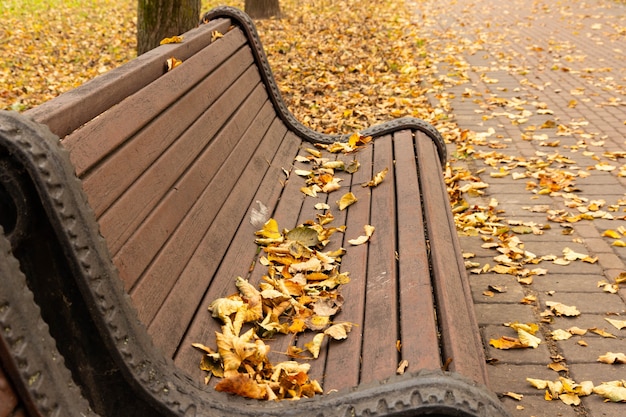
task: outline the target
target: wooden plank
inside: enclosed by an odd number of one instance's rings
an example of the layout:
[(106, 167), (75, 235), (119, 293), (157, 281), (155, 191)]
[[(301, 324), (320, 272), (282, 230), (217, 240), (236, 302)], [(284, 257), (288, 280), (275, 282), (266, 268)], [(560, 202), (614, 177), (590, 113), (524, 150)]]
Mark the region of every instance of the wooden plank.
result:
[(229, 19), (218, 19), (186, 33), (184, 43), (163, 45), (136, 58), (124, 65), (106, 73), (54, 99), (27, 111), (25, 114), (37, 121), (48, 126), (52, 132), (62, 138), (135, 92), (162, 76), (164, 72), (164, 65), (167, 59), (174, 56), (184, 61), (206, 46), (211, 43), (212, 32), (216, 30), (225, 33), (228, 29), (231, 23)]
[(396, 259), (396, 235), (395, 182), (391, 136), (389, 135), (374, 140), (374, 160), (372, 169), (373, 175), (388, 167), (389, 171), (384, 182), (371, 190), (372, 196), (370, 211), (370, 224), (377, 228), (368, 245), (368, 260), (365, 314), (363, 330), (363, 346), (361, 374), (361, 382), (366, 383), (387, 378), (394, 375), (399, 361), (399, 355), (396, 344), (399, 339), (398, 328), (398, 297)]
[[(135, 182), (183, 133), (191, 125), (221, 96), (229, 85), (233, 85), (253, 61), (249, 51), (242, 50), (178, 101), (149, 123), (143, 129), (110, 155), (99, 154), (105, 160), (96, 167), (83, 178), (83, 187), (97, 216), (99, 216)], [(126, 140), (113, 129), (108, 137), (110, 141)], [(125, 124), (129, 119), (119, 117), (119, 124)], [(154, 96), (142, 96), (144, 101), (151, 101)], [(157, 90), (151, 93), (158, 95), (162, 93)], [(237, 69), (231, 69), (230, 65)]]
[(435, 146), (430, 139), (421, 133), (416, 134), (416, 145), (419, 157), (422, 191), (425, 207), (425, 216), (428, 227), (437, 304), (437, 310), (442, 336), (443, 360), (452, 359), (450, 369), (483, 384), (487, 384), (487, 379), (484, 355), (471, 300), (471, 294), (464, 267), (461, 262), (461, 253), (454, 223), (449, 206), (449, 198), (441, 174), (442, 170), (438, 160)]
[(394, 151), (396, 166), (396, 181), (399, 266), (400, 297), (401, 359), (409, 361), (407, 371), (416, 371), (420, 369), (439, 369), (441, 366), (438, 335), (430, 272), (426, 232), (424, 225), (419, 182), (412, 131), (402, 131), (394, 134)]
[[(286, 128), (280, 122), (278, 126), (272, 126), (266, 139), (254, 155), (260, 162), (269, 161), (269, 164), (250, 206), (229, 247), (217, 272), (199, 304), (198, 309), (174, 357), (175, 364), (190, 375), (194, 380), (201, 381), (203, 377), (203, 373), (198, 366), (201, 355), (191, 347), (192, 343), (198, 342), (215, 347), (215, 331), (220, 331), (220, 324), (206, 309), (213, 300), (236, 292), (234, 281), (236, 276), (246, 277), (250, 272), (251, 263), (255, 260), (258, 248), (254, 241), (254, 232), (260, 229), (262, 225), (258, 220), (253, 224), (253, 213), (262, 211), (264, 206), (270, 216), (282, 192), (285, 175), (282, 168), (288, 169), (294, 158), (300, 145), (300, 140), (292, 133), (286, 133)], [(285, 137), (279, 146), (274, 145), (274, 139), (269, 139), (270, 134), (276, 138)]]
[[(140, 320), (148, 325), (176, 283), (184, 269), (190, 267), (189, 262), (192, 256), (205, 237), (207, 231), (242, 172), (241, 161), (246, 161), (248, 156), (253, 153), (275, 115), (263, 87), (259, 86), (237, 113), (215, 141), (222, 148), (208, 147), (198, 161), (204, 167), (209, 167), (219, 161), (219, 169), (214, 175), (210, 175), (211, 180), (208, 186), (185, 214), (183, 221), (172, 231), (168, 240), (132, 290), (130, 294), (138, 310)], [(164, 208), (155, 212), (149, 223), (157, 227), (161, 219), (166, 220), (173, 210)], [(265, 105), (254, 120), (251, 115), (258, 113), (256, 109), (261, 103)], [(171, 191), (176, 194), (176, 185)], [(258, 128), (249, 130), (250, 126)]]
[(239, 107), (243, 100), (260, 81), (257, 69), (252, 66), (236, 84), (232, 87), (205, 112), (206, 116), (199, 119), (158, 159), (151, 166), (98, 220), (101, 231), (106, 240), (112, 254), (116, 254), (125, 242), (130, 237), (163, 197), (166, 192), (171, 192), (172, 186), (213, 136)]
[[(168, 109), (177, 116), (170, 119), (170, 123), (188, 126), (212, 102), (221, 94), (246, 67), (241, 67), (244, 63), (235, 59), (237, 53), (245, 42), (245, 36), (239, 31), (233, 31), (224, 38), (225, 42), (218, 46), (207, 47), (192, 57), (182, 65), (171, 71), (144, 88), (131, 95), (118, 105), (114, 106), (64, 138), (62, 143), (70, 152), (72, 162), (79, 177), (120, 146), (130, 137), (145, 126), (154, 118)], [(195, 98), (197, 105), (182, 109), (175, 109), (182, 104), (176, 102), (202, 80), (205, 80), (200, 88), (194, 88), (209, 93), (207, 98)], [(158, 130), (159, 136), (174, 128), (167, 126), (165, 132)], [(234, 72), (233, 77), (228, 79), (228, 72)], [(224, 85), (216, 85), (217, 80), (224, 77), (220, 82)], [(252, 56), (248, 55), (249, 64), (252, 64)], [(212, 73), (221, 69), (220, 75)], [(206, 78), (214, 79), (207, 83)]]
[[(200, 303), (203, 295), (212, 282), (212, 278), (222, 262), (223, 258), (246, 214), (260, 182), (268, 168), (267, 158), (259, 156), (256, 152), (261, 143), (267, 147), (268, 141), (275, 150), (282, 136), (276, 137), (274, 130), (268, 131), (276, 117), (272, 104), (268, 101), (266, 107), (269, 118), (258, 117), (250, 127), (229, 158), (222, 166), (216, 178), (201, 198), (206, 200), (205, 205), (219, 205), (219, 212), (212, 222), (195, 252), (164, 301), (149, 326), (148, 331), (157, 345), (169, 356), (173, 356), (185, 332), (195, 313), (201, 308)], [(220, 197), (218, 187), (226, 191), (223, 204), (215, 200)], [(228, 176), (238, 179), (234, 185), (228, 184)], [(228, 277), (232, 285), (236, 277)], [(251, 259), (243, 262), (244, 266), (250, 264)], [(267, 141), (262, 141), (263, 137), (269, 137)], [(278, 129), (281, 124), (273, 124)], [(242, 164), (246, 169), (242, 170)]]
[[(346, 241), (362, 234), (364, 225), (370, 224), (370, 208), (371, 194), (369, 188), (365, 188), (360, 185), (370, 180), (372, 175), (373, 146), (367, 146), (354, 155), (361, 165), (359, 170), (351, 176), (349, 190), (353, 192), (358, 199), (357, 203), (349, 208), (344, 223), (346, 227), (343, 244), (347, 251), (342, 260), (341, 271), (348, 272), (351, 280), (348, 284), (344, 285), (341, 290), (344, 297), (344, 304), (341, 312), (335, 317), (335, 321), (347, 321), (355, 324), (347, 339), (340, 341), (329, 341), (325, 370), (324, 386), (325, 390), (346, 388), (358, 385), (360, 377), (362, 346), (364, 335), (364, 316), (366, 296), (366, 282), (368, 262), (368, 245), (352, 246)], [(341, 189), (340, 194), (349, 191)]]

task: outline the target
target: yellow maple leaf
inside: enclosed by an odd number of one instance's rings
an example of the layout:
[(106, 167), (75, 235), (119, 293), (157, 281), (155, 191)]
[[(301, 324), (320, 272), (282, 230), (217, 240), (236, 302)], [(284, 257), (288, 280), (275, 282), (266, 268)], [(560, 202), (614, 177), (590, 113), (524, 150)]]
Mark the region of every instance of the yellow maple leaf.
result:
[(386, 168), (385, 169), (375, 174), (374, 177), (368, 182), (361, 185), (364, 187), (375, 187), (377, 186), (383, 181), (389, 170), (390, 169)]
[(183, 36), (173, 36), (171, 37), (167, 37), (163, 39), (160, 41), (160, 45), (176, 43), (182, 43), (184, 38)]
[(337, 201), (340, 210), (344, 210), (345, 209), (356, 202), (357, 202), (357, 198), (356, 197), (352, 192), (348, 192), (342, 196), (340, 200)]

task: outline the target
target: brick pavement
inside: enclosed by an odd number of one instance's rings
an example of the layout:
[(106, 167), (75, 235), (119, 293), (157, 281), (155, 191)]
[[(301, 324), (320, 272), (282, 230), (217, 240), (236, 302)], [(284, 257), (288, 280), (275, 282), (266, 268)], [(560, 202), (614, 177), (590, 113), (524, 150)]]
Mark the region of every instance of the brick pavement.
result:
[[(591, 380), (597, 385), (604, 381), (626, 379), (626, 365), (610, 365), (597, 362), (597, 357), (609, 351), (626, 353), (626, 329), (618, 330), (604, 320), (610, 312), (615, 319), (626, 320), (626, 284), (614, 295), (596, 286), (601, 279), (611, 282), (626, 269), (626, 248), (613, 246), (613, 239), (601, 235), (606, 230), (626, 226), (626, 177), (619, 174), (626, 161), (626, 154), (613, 157), (605, 152), (626, 152), (626, 3), (610, 0), (508, 0), (457, 1), (413, 0), (406, 3), (415, 10), (414, 24), (422, 25), (431, 50), (436, 52), (429, 81), (431, 101), (438, 109), (444, 108), (440, 118), (450, 115), (470, 140), (449, 145), (454, 170), (468, 169), (476, 178), (489, 184), (483, 195), (465, 196), (470, 204), (485, 207), (495, 198), (501, 224), (513, 221), (550, 225), (542, 235), (519, 234), (525, 249), (540, 257), (546, 255), (562, 256), (564, 247), (599, 259), (594, 264), (576, 260), (563, 267), (548, 260), (526, 267), (547, 269), (547, 274), (534, 276), (532, 285), (519, 284), (517, 274), (469, 274), (487, 357), (491, 359), (490, 376), (491, 388), (500, 394), (509, 391), (525, 395), (520, 402), (503, 397), (513, 416), (626, 416), (626, 403), (605, 403), (598, 395), (585, 396), (578, 407), (543, 399), (544, 393), (525, 382), (526, 377), (554, 380), (563, 375), (578, 381)], [(499, 350), (489, 346), (489, 339), (516, 334), (502, 323), (511, 321), (542, 323), (538, 334), (542, 342), (537, 349)], [(571, 174), (570, 188), (543, 195), (527, 187), (533, 172), (555, 179), (565, 171)], [(483, 248), (481, 237), (460, 235), (464, 252), (475, 254), (469, 261), (493, 266), (497, 251)], [(548, 210), (562, 210), (556, 214), (580, 214), (582, 209), (608, 213), (612, 218), (560, 223), (548, 220)], [(574, 326), (585, 329), (596, 327), (616, 335), (613, 339), (589, 333), (562, 341), (553, 341), (549, 332)], [(581, 313), (578, 317), (554, 317), (544, 321), (540, 315), (550, 300), (576, 306)], [(569, 370), (557, 373), (546, 367), (560, 356)], [(506, 286), (506, 292), (484, 295), (489, 285)], [(527, 295), (537, 296), (537, 301), (528, 305), (519, 303)], [(615, 166), (611, 172), (596, 167)], [(535, 163), (519, 167), (519, 161)], [(491, 173), (506, 173), (501, 179)]]

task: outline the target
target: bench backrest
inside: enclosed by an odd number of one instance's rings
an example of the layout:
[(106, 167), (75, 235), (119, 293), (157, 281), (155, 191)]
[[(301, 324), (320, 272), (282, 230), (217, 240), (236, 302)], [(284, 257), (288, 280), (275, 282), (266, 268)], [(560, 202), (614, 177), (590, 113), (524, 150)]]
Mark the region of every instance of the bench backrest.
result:
[[(165, 302), (174, 287), (184, 300), (186, 294), (197, 302), (219, 265), (223, 252), (250, 204), (256, 190), (254, 179), (241, 194), (241, 213), (232, 216), (227, 229), (211, 230), (209, 241), (206, 236), (254, 153), (266, 136), (279, 145), (285, 133), (261, 80), (261, 76), (244, 33), (223, 18), (197, 29), (186, 36), (183, 43), (158, 50), (159, 55), (136, 59), (154, 61), (153, 70), (134, 73), (125, 66), (118, 72), (110, 72), (110, 86), (120, 91), (110, 91), (105, 79), (102, 90), (88, 84), (74, 92), (60, 112), (48, 112), (44, 104), (30, 115), (60, 135), (96, 217), (110, 253), (141, 320), (149, 328), (180, 330), (180, 334), (158, 333), (153, 335), (155, 342), (169, 356), (173, 356), (182, 336), (185, 324), (189, 323), (196, 309), (187, 309), (182, 317), (180, 304)], [(79, 103), (95, 103), (104, 95), (112, 96), (102, 98), (104, 111), (95, 115)], [(163, 65), (170, 56), (181, 59), (184, 63), (163, 75)], [(86, 112), (76, 120), (60, 115)], [(266, 163), (257, 170), (260, 178), (268, 167)], [(121, 82), (126, 77), (132, 78), (130, 83)], [(198, 251), (209, 256), (193, 256)]]

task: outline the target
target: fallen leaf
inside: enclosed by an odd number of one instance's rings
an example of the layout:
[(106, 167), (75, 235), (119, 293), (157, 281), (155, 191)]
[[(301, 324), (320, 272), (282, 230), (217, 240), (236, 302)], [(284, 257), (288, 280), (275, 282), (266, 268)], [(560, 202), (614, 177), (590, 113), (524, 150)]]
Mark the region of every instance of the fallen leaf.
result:
[(318, 358), (323, 340), (324, 340), (324, 333), (319, 333), (314, 336), (314, 337), (312, 341), (305, 344), (306, 349), (312, 354), (313, 358)]
[(626, 328), (626, 320), (616, 320), (608, 318), (605, 318), (606, 322), (607, 321), (615, 327), (620, 330), (624, 328)]
[(360, 245), (365, 243), (369, 241), (370, 238), (373, 234), (375, 230), (375, 227), (370, 225), (364, 225), (365, 235), (359, 236), (358, 238), (349, 240), (347, 241), (352, 245)]
[(505, 396), (507, 396), (514, 399), (518, 401), (521, 401), (524, 396), (523, 394), (519, 394), (512, 392), (506, 392), (502, 394)]
[(383, 181), (389, 170), (390, 169), (386, 168), (385, 169), (377, 173), (369, 182), (362, 184), (363, 187), (375, 187), (377, 186)]
[(325, 330), (324, 329), (324, 334), (329, 336), (336, 340), (342, 340), (347, 338), (347, 335), (351, 330), (354, 324), (346, 322), (337, 323), (332, 325)]
[(237, 395), (253, 399), (265, 399), (267, 395), (267, 389), (264, 385), (260, 385), (246, 374), (237, 374), (231, 377), (227, 377), (218, 382), (215, 388), (218, 391)]
[(184, 38), (183, 36), (171, 36), (173, 37), (168, 37), (163, 39), (160, 41), (160, 45), (175, 43), (182, 43)]
[(569, 332), (561, 329), (558, 329), (551, 332), (552, 339), (557, 341), (566, 340), (572, 337), (572, 333)]
[(591, 332), (599, 335), (606, 338), (616, 338), (616, 336), (601, 329), (594, 327), (593, 328), (589, 328), (590, 333)]
[(602, 383), (601, 385), (594, 387), (593, 392), (599, 395), (612, 402), (626, 402), (626, 388), (623, 381), (611, 381), (613, 382)]
[(340, 210), (344, 210), (345, 209), (356, 202), (357, 200), (356, 196), (351, 192), (347, 192), (349, 193), (344, 194), (339, 201), (337, 201), (338, 206)]
[(546, 304), (555, 315), (560, 316), (567, 316), (572, 317), (581, 315), (575, 306), (568, 306), (558, 302), (547, 301)]
[(170, 71), (182, 64), (182, 61), (174, 57), (171, 57), (167, 59), (165, 64), (166, 70), (167, 71), (169, 72)]
[(401, 375), (403, 375), (408, 367), (409, 365), (409, 364), (408, 360), (402, 360), (399, 364), (396, 370), (396, 374)]
[(598, 357), (597, 361), (608, 364), (626, 364), (626, 354), (622, 353), (618, 353), (608, 352), (604, 355), (602, 355)]

